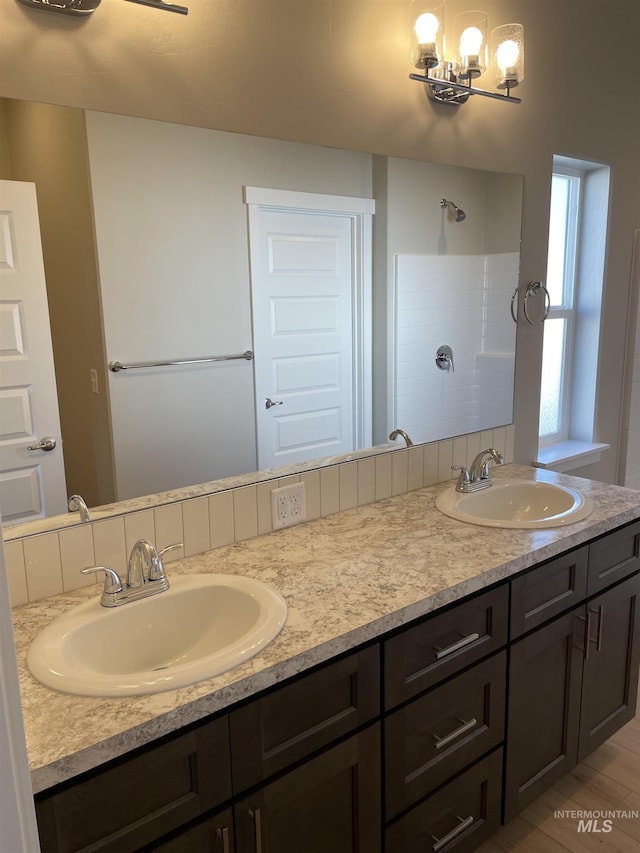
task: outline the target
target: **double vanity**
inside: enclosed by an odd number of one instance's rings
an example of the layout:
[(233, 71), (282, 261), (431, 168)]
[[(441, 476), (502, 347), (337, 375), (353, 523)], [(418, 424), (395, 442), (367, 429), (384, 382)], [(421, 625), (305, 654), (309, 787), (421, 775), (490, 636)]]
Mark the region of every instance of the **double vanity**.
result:
[[(640, 656), (640, 494), (621, 488), (511, 465), (492, 470), (494, 485), (481, 493), (461, 495), (447, 482), (169, 564), (170, 591), (117, 608), (100, 608), (97, 586), (13, 609), (29, 755), (42, 850), (211, 850), (223, 853), (319, 853), (328, 849), (363, 853), (472, 850), (634, 715)], [(169, 673), (189, 656), (182, 638), (198, 634), (199, 605), (213, 589), (221, 595), (253, 581), (266, 588), (265, 613), (286, 605), (286, 622), (265, 633), (238, 664), (214, 676), (178, 689), (169, 681), (102, 695), (97, 670), (111, 667), (117, 685), (127, 684), (121, 670), (132, 660), (132, 683), (146, 670)], [(73, 608), (90, 611), (100, 623), (75, 674), (95, 679), (92, 691), (76, 683), (77, 695), (50, 690), (32, 677), (25, 659), (34, 639), (56, 629)], [(123, 620), (165, 599), (153, 631), (137, 633)], [(97, 635), (105, 653), (99, 663), (90, 653)], [(161, 664), (155, 654), (163, 641), (171, 648)]]

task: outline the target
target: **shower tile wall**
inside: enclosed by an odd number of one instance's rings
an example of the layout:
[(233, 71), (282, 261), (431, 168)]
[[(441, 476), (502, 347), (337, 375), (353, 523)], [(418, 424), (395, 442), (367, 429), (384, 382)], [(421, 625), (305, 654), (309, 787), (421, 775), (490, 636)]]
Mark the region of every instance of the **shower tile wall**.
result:
[[(415, 442), (435, 441), (450, 435), (479, 431), (495, 423), (511, 423), (515, 340), (515, 326), (510, 315), (509, 305), (518, 275), (519, 254), (510, 253), (497, 255), (442, 256), (432, 255), (396, 255), (396, 297), (395, 422), (408, 432)], [(444, 343), (452, 347), (455, 372), (439, 370), (435, 362), (436, 350)]]

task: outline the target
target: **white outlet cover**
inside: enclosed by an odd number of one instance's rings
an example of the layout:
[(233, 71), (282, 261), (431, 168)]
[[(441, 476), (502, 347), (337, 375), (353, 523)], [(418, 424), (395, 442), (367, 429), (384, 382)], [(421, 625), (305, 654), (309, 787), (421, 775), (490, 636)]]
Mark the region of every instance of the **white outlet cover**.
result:
[(306, 518), (305, 493), (305, 483), (294, 483), (289, 485), (278, 488), (271, 491), (272, 525), (274, 530), (285, 528), (303, 522)]

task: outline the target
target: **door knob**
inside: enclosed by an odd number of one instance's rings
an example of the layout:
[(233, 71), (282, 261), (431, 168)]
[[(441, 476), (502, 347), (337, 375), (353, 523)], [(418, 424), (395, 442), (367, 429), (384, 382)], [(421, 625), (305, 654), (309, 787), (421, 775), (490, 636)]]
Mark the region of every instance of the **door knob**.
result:
[(284, 405), (283, 404), (284, 401), (274, 401), (269, 398), (265, 398), (265, 407), (266, 409), (270, 409), (272, 407)]
[(55, 449), (56, 445), (56, 439), (51, 436), (46, 436), (39, 440), (37, 444), (29, 446), (26, 449), (29, 451), (51, 451)]

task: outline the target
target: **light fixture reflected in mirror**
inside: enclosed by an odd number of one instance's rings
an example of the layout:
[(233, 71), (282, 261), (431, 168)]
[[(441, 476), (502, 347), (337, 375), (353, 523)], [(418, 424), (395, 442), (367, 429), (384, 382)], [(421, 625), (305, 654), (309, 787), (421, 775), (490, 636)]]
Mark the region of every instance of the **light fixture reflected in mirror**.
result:
[[(42, 11), (51, 11), (74, 16), (88, 16), (97, 9), (102, 0), (58, 0), (18, 0), (23, 4)], [(188, 8), (180, 5), (164, 2), (164, 0), (129, 0), (137, 3), (185, 15), (188, 15)]]
[(55, 2), (48, 0), (18, 0), (25, 5), (39, 10), (56, 12), (69, 15), (80, 16), (86, 17), (95, 11), (101, 3), (101, 0), (60, 0), (60, 2)]
[[(455, 52), (448, 57), (446, 51), (444, 1), (424, 8), (415, 20), (412, 53), (412, 61), (415, 67), (423, 70), (423, 74), (409, 74), (411, 79), (426, 84), (429, 98), (440, 103), (459, 105), (465, 103), (472, 94), (519, 104), (521, 100), (510, 93), (524, 79), (524, 33), (522, 25), (515, 23), (498, 26), (491, 31), (490, 52), (487, 34), (487, 15), (480, 11), (468, 11), (455, 16), (450, 30), (455, 44)], [(490, 75), (494, 80), (497, 91), (489, 91), (474, 87), (471, 83), (485, 72), (489, 63)]]

